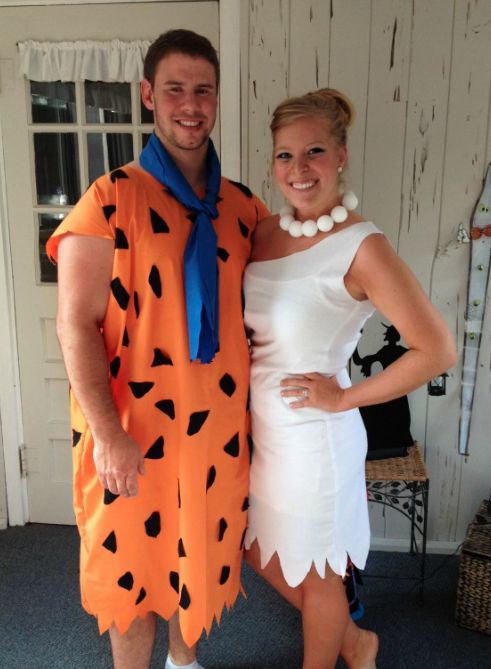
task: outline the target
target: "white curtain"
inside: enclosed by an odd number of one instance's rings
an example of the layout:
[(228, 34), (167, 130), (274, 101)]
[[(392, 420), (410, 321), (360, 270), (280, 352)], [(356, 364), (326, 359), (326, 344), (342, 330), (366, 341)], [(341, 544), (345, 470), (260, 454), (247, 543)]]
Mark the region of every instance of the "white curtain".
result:
[(118, 40), (105, 41), (41, 42), (29, 41), (19, 42), (18, 47), (20, 58), (20, 74), (30, 80), (47, 82), (52, 81), (82, 81), (86, 80), (108, 82), (140, 82), (143, 78), (143, 61), (151, 41), (143, 40), (125, 42)]

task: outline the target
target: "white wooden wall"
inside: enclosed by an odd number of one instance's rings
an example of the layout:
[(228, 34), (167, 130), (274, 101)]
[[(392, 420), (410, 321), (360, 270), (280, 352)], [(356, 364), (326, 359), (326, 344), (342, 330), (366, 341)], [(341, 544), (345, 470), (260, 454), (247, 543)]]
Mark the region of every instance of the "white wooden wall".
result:
[[(491, 62), (491, 1), (479, 0), (251, 0), (242, 7), (243, 99), (242, 114), (243, 180), (276, 211), (281, 200), (272, 183), (270, 172), (271, 144), (268, 125), (272, 110), (283, 98), (327, 85), (341, 89), (354, 103), (357, 113), (350, 140), (350, 169), (346, 180), (361, 198), (360, 211), (379, 226), (413, 270), (455, 334), (461, 352), (470, 246), (456, 242), (459, 222), (467, 228), (491, 154), (490, 109)], [(457, 454), (457, 441), (460, 400), (461, 363), (449, 372), (446, 397), (429, 397), (425, 387), (410, 395), (413, 436), (423, 444), (430, 475), (429, 546), (447, 548), (460, 541), (480, 502), (491, 491), (491, 308), (489, 304), (483, 337), (468, 460)], [(407, 525), (399, 515), (374, 505), (371, 511), (373, 536), (395, 540), (407, 536)], [(377, 313), (365, 329), (360, 353), (374, 352), (383, 345), (381, 318)]]

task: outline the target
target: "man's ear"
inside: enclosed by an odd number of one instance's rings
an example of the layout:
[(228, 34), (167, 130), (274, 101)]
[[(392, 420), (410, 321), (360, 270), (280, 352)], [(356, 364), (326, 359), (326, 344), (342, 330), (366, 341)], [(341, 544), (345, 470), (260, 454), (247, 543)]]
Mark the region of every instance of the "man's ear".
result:
[(153, 111), (154, 109), (153, 91), (151, 83), (147, 79), (143, 79), (140, 84), (140, 88), (141, 98), (143, 105), (149, 110)]

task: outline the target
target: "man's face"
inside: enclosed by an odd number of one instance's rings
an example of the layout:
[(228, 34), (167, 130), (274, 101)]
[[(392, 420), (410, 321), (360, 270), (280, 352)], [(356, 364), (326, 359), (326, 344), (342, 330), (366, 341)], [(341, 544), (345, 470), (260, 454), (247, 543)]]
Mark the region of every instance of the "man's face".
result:
[(183, 151), (191, 151), (202, 148), (207, 142), (215, 123), (217, 107), (217, 91), (215, 70), (212, 64), (200, 57), (195, 58), (179, 53), (173, 53), (161, 60), (157, 67), (153, 88), (146, 79), (141, 83), (141, 92), (143, 105), (154, 112), (155, 132), (160, 140), (171, 154)]

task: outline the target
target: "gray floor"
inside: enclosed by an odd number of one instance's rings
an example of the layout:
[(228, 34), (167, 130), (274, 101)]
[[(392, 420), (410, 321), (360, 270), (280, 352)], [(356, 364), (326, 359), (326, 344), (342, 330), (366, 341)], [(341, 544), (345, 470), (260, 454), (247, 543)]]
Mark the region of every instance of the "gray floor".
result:
[[(74, 527), (31, 525), (21, 528), (11, 528), (0, 532), (0, 669), (112, 669), (107, 636), (99, 637), (94, 620), (81, 610), (78, 591), (78, 537)], [(417, 572), (417, 559), (405, 554), (374, 552), (369, 557), (361, 598), (367, 610), (360, 624), (378, 631), (381, 639), (381, 649), (378, 664), (379, 669), (491, 669), (491, 637), (460, 628), (453, 621), (459, 557), (429, 556), (425, 604), (420, 606), (415, 581), (389, 578), (411, 576)], [(231, 613), (224, 616), (220, 630), (214, 629), (209, 639), (202, 641), (200, 648), (200, 661), (209, 669), (298, 669), (301, 665), (301, 634), (298, 614), (245, 566), (243, 579), (248, 598), (239, 600)], [(165, 626), (161, 624), (151, 669), (162, 669), (166, 651)]]

